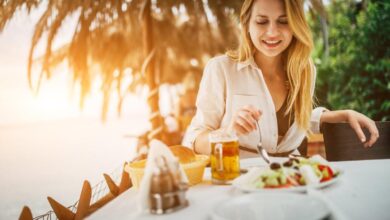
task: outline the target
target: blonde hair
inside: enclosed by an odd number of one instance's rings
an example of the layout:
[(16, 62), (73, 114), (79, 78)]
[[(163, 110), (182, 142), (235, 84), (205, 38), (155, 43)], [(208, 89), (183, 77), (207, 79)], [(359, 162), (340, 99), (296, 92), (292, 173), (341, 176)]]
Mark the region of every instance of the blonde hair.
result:
[[(293, 34), (293, 38), (289, 46), (283, 53), (284, 61), (284, 65), (286, 69), (290, 90), (287, 101), (287, 108), (286, 113), (294, 111), (294, 118), (298, 125), (298, 127), (307, 131), (308, 130), (313, 103), (311, 92), (311, 88), (313, 77), (314, 66), (310, 56), (313, 46), (312, 35), (308, 24), (305, 18), (302, 0), (284, 0), (289, 26)], [(241, 9), (240, 17), (241, 27), (240, 44), (237, 50), (228, 51), (226, 54), (233, 59), (240, 62), (248, 60), (257, 51), (251, 39), (249, 33), (249, 24), (254, 0), (245, 0)]]

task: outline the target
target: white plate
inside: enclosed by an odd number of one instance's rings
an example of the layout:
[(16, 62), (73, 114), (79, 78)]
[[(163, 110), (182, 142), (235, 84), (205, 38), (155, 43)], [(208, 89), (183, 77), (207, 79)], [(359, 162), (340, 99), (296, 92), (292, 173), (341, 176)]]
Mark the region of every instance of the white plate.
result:
[(214, 207), (211, 217), (214, 220), (257, 220), (266, 219), (279, 220), (296, 219), (305, 220), (324, 219), (328, 217), (331, 213), (329, 208), (324, 201), (314, 196), (303, 194), (281, 193), (258, 193), (254, 194), (248, 194), (231, 199), (223, 202)]
[(322, 182), (318, 184), (307, 186), (309, 185), (303, 186), (298, 186), (286, 188), (257, 188), (249, 184), (251, 182), (259, 176), (262, 171), (267, 168), (261, 167), (254, 167), (246, 174), (241, 176), (233, 181), (232, 185), (236, 188), (244, 192), (305, 192), (307, 189), (309, 187), (317, 189), (323, 188), (333, 184), (339, 181), (340, 178), (342, 177), (343, 173), (340, 169), (335, 169), (339, 174), (334, 178), (325, 182)]

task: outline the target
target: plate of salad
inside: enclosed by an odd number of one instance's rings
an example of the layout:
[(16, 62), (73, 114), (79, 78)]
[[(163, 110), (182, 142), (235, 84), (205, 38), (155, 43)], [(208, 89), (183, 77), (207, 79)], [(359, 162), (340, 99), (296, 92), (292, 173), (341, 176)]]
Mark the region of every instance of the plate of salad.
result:
[(342, 171), (330, 165), (328, 161), (327, 161), (319, 155), (316, 155), (308, 158), (297, 156), (293, 156), (281, 163), (271, 163), (269, 167), (253, 167), (245, 174), (234, 180), (232, 185), (237, 188), (245, 192), (260, 192), (281, 191), (304, 192), (306, 191), (307, 187), (318, 188), (322, 188), (333, 184), (339, 180), (342, 175)]

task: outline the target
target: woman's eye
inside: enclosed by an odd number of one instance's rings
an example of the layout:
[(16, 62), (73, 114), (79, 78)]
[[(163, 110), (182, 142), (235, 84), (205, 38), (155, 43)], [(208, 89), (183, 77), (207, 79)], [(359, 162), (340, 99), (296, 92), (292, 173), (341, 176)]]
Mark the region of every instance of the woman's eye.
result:
[(288, 24), (288, 21), (286, 20), (279, 20), (278, 22), (281, 24)]
[(261, 21), (256, 21), (257, 24), (263, 25), (268, 23), (268, 21), (264, 20), (266, 21), (262, 20), (259, 20)]

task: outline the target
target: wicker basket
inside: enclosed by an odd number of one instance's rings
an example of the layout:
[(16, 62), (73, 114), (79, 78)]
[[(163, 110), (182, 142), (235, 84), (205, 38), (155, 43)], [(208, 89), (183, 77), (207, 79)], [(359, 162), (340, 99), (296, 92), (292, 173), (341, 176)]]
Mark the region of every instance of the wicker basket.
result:
[[(194, 162), (189, 163), (185, 164), (181, 164), (186, 174), (189, 181), (189, 185), (194, 185), (199, 183), (202, 182), (203, 178), (204, 170), (206, 166), (209, 162), (209, 157), (205, 155), (196, 155), (196, 161)], [(146, 160), (142, 160), (140, 161), (135, 162), (128, 164), (125, 168), (126, 172), (128, 172), (132, 181), (134, 187), (137, 189), (139, 188), (142, 178), (144, 174), (145, 164), (146, 166)]]

